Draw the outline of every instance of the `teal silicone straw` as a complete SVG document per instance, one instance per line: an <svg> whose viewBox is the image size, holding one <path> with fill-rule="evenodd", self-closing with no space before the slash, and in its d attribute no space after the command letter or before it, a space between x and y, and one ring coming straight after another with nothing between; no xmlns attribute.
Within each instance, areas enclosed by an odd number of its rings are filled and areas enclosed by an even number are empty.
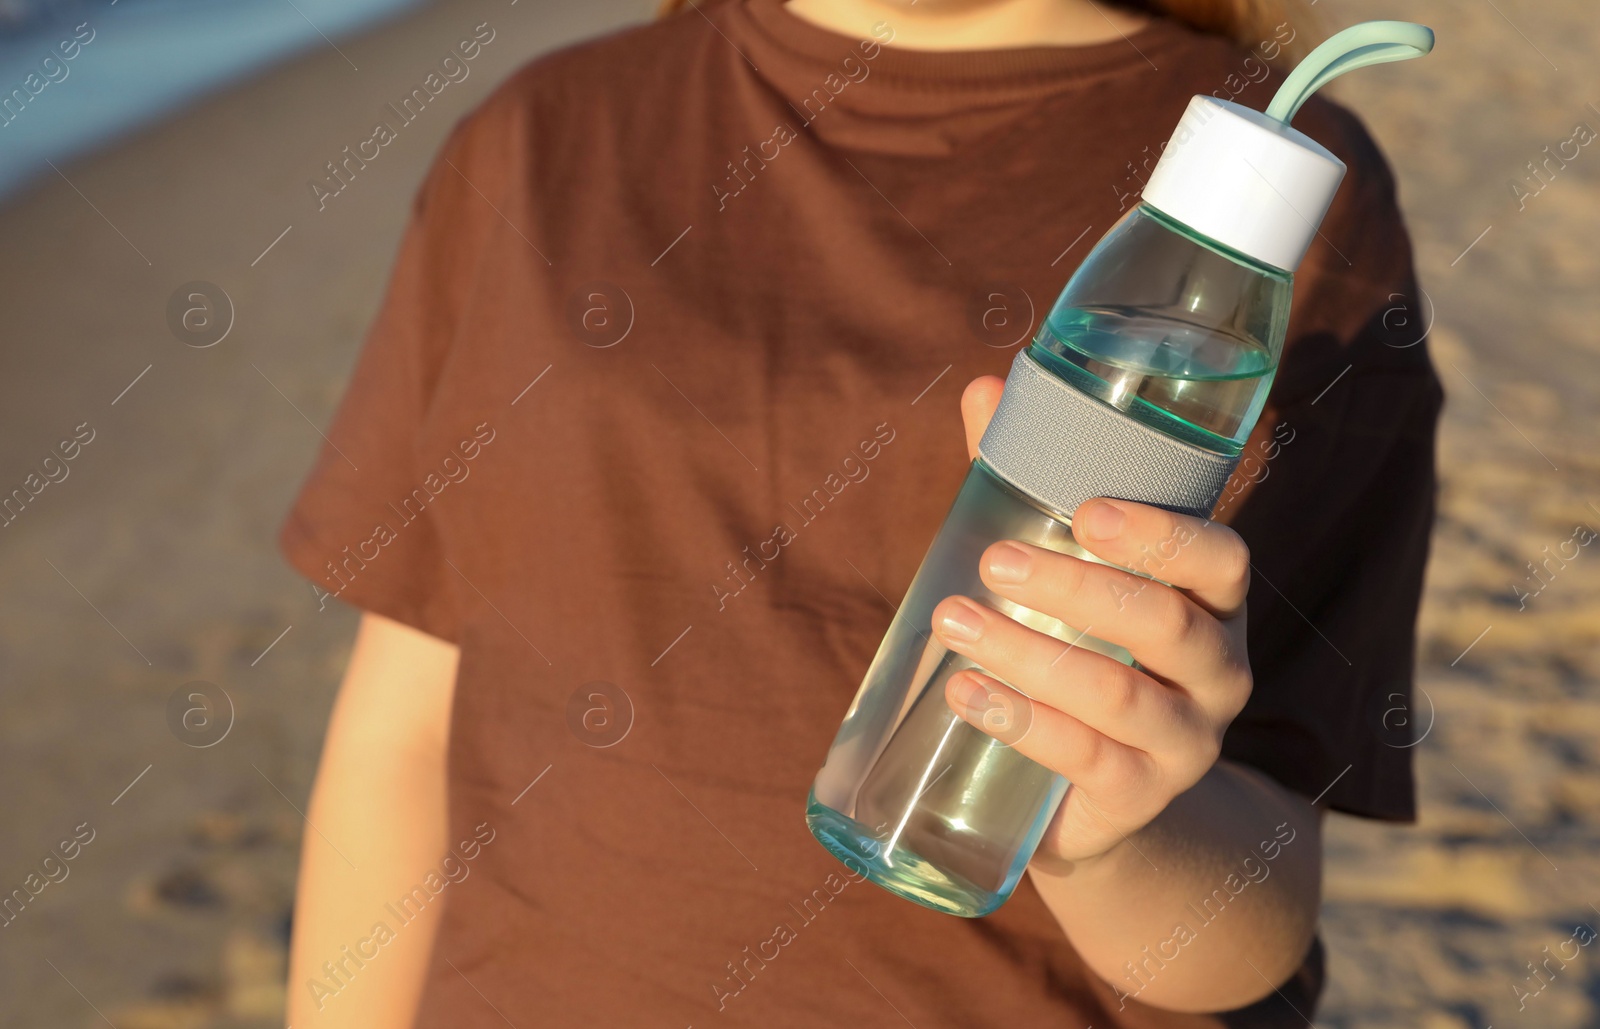
<svg viewBox="0 0 1600 1029"><path fill-rule="evenodd" d="M1431 29L1415 23L1382 20L1362 23L1335 34L1308 54L1288 77L1266 110L1267 115L1287 125L1310 96L1330 81L1353 70L1377 64L1412 59L1426 55L1434 46L1434 34Z"/></svg>

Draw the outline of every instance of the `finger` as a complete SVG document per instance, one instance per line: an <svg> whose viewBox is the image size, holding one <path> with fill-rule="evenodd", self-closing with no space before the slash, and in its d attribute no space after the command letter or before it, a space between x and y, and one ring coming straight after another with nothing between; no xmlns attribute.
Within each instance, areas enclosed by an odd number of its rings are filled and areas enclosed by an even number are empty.
<svg viewBox="0 0 1600 1029"><path fill-rule="evenodd" d="M1173 745L1194 722L1192 703L1183 692L1167 688L1128 664L1040 633L965 597L950 597L933 611L933 629L943 644L977 664L993 676L1021 690L1038 706L1047 706L1077 718L1095 730L1128 745L1147 750Z"/></svg>
<svg viewBox="0 0 1600 1029"><path fill-rule="evenodd" d="M1093 792L1108 789L1138 789L1153 780L1157 768L1151 754L1112 738L1070 714L1042 704L1030 704L1028 698L998 680L971 670L952 675L946 686L946 700L956 714L976 728L1007 744L1019 753ZM996 729L995 710L1028 711L1027 725L1011 720L1006 728Z"/></svg>
<svg viewBox="0 0 1600 1029"><path fill-rule="evenodd" d="M1213 685L1233 686L1240 674L1237 638L1224 624L1183 593L1160 582L1105 565L1016 541L1003 541L990 546L980 558L980 578L996 595L1129 651L1148 672L1168 682L1182 682L1185 689L1214 693Z"/></svg>
<svg viewBox="0 0 1600 1029"><path fill-rule="evenodd" d="M1004 380L996 376L982 376L967 384L961 399L961 408L965 429L969 459L977 456L979 442L997 407L1004 387Z"/></svg>
<svg viewBox="0 0 1600 1029"><path fill-rule="evenodd" d="M1095 498L1080 504L1072 520L1073 537L1086 549L1110 563L1156 578L1185 590L1201 606L1220 618L1230 618L1243 609L1249 584L1250 568L1248 548L1234 530L1222 524L1128 501Z"/></svg>

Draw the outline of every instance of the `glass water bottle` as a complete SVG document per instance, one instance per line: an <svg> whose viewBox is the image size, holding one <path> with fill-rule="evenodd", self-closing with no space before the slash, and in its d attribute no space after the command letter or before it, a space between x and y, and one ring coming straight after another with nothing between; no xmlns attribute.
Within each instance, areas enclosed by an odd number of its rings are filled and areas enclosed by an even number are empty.
<svg viewBox="0 0 1600 1029"><path fill-rule="evenodd" d="M1281 351L1291 292L1291 275L1201 236L1145 203L1115 225L1068 284L1032 343L1017 359L1000 408L941 529L915 577L815 780L806 813L811 831L830 852L886 889L934 909L965 916L986 915L1009 897L1067 790L1068 781L958 717L945 702L945 683L955 672L979 666L942 646L931 634L931 612L946 596L964 595L1062 641L1133 663L1127 651L992 593L979 581L979 556L995 541L1010 539L1093 560L1073 539L1070 516L1077 502L1099 494L1142 500L1140 477L1150 476L1138 447L1101 438L1109 426L1142 445L1160 439L1203 480L1185 495L1151 498L1188 513L1208 514L1262 408ZM1050 417L1069 393L1081 408L1066 426L1028 423L1029 406L1051 405ZM1033 489L1043 463L1070 469L1080 489ZM1028 431L1006 440L995 425L1024 424Z"/></svg>

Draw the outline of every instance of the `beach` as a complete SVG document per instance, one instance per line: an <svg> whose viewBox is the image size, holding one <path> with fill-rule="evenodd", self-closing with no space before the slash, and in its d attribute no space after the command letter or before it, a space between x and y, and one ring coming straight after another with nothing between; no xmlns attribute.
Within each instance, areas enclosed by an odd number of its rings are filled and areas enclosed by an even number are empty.
<svg viewBox="0 0 1600 1029"><path fill-rule="evenodd" d="M44 868L50 884L0 929L0 1026L258 1029L282 1024L287 927L307 794L356 614L317 596L277 555L275 531L320 442L378 301L414 189L447 131L498 82L537 53L649 16L646 3L442 0L259 73L100 151L70 161L0 203L0 280L6 283L7 346L0 353L0 479L8 490L36 473L48 483L5 526L0 552L1 781L0 890ZM1600 450L1593 441L1600 384L1600 148L1579 143L1581 124L1600 132L1600 29L1588 0L1454 4L1445 0L1325 0L1316 8L1333 28L1380 16L1418 20L1438 30L1438 50L1424 60L1363 72L1334 86L1388 152L1412 234L1423 295L1397 299L1397 315L1426 333L1446 394L1438 517L1419 633L1419 689L1411 706L1382 715L1418 761L1420 821L1414 826L1329 817L1323 924L1331 981L1315 1025L1332 1029L1560 1029L1600 1024L1600 951L1578 929L1600 930L1600 550ZM368 155L352 175L329 172L352 151ZM431 72L447 85L406 105ZM223 721L191 717L197 693Z"/></svg>

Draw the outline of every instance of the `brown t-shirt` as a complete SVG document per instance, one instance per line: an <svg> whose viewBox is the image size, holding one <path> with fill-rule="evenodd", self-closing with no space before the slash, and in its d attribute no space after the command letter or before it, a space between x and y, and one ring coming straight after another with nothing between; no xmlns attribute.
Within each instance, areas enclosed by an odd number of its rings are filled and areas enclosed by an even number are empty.
<svg viewBox="0 0 1600 1029"><path fill-rule="evenodd" d="M931 912L850 878L806 831L807 787L968 465L956 400L971 377L1004 373L1078 262L1127 207L1191 95L1210 92L1261 108L1276 84L1244 50L1161 21L1107 45L947 53L914 52L818 30L767 0L694 10L534 61L458 125L420 190L388 292L322 454L283 531L286 553L322 590L460 645L449 768L451 838L462 841L467 878L442 887L446 906L419 1026L757 1026L909 1024L933 1027L1303 1025L1323 982L1320 947L1279 995L1234 1016L1176 1015L1128 1001L1086 969L1027 881L997 914L973 921ZM1424 350L1409 248L1384 160L1355 117L1314 99L1295 123L1347 161L1350 173L1298 277L1286 362L1223 513L1250 543L1257 572L1248 607L1255 694L1227 736L1225 753L1345 812L1400 821L1414 816L1410 752L1393 731L1411 687L1414 623L1431 517L1433 432L1441 394Z"/></svg>

